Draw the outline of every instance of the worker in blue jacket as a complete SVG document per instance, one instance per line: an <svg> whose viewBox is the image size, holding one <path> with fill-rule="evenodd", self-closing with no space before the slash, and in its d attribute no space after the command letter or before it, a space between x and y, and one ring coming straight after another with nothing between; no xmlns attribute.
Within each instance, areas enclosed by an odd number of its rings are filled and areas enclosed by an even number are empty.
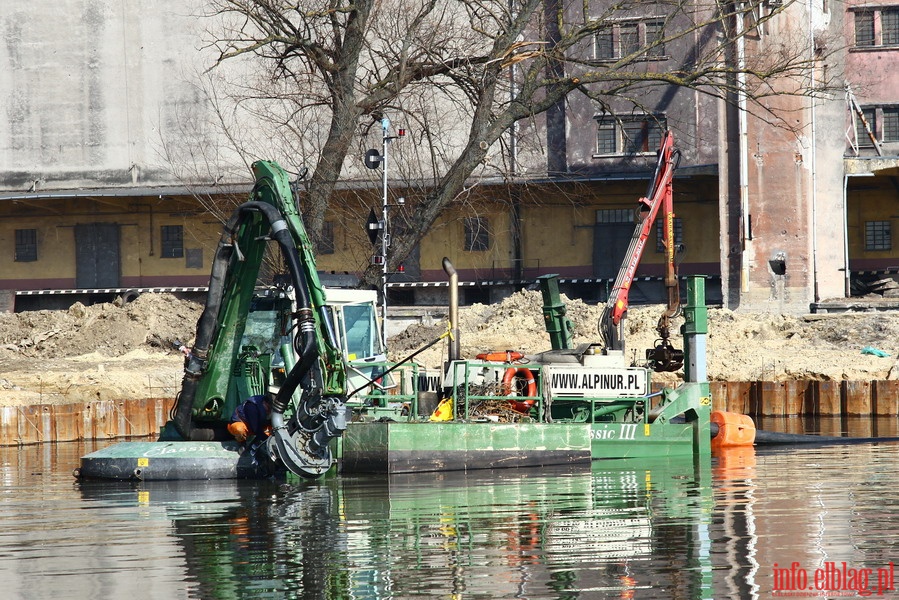
<svg viewBox="0 0 899 600"><path fill-rule="evenodd" d="M250 436L255 436L257 442L265 440L270 435L271 429L270 421L271 405L268 397L263 395L256 395L249 398L236 408L227 427L229 431L239 443L244 443Z"/></svg>

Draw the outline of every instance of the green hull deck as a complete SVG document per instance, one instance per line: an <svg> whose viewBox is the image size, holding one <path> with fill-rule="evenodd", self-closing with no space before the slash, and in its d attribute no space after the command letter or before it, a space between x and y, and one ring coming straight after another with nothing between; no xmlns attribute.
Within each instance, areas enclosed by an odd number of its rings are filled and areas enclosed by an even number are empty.
<svg viewBox="0 0 899 600"><path fill-rule="evenodd" d="M211 442L123 442L89 454L81 458L81 466L75 473L79 478L90 479L144 480L151 481L234 479L260 478L268 474L256 464L248 452L241 452L241 446L235 442Z"/></svg>
<svg viewBox="0 0 899 600"><path fill-rule="evenodd" d="M344 434L340 471L355 473L403 473L429 471L463 471L468 470L580 464L589 464L591 460L590 426L578 424L502 423L434 423L372 422L374 423L352 423Z"/></svg>
<svg viewBox="0 0 899 600"><path fill-rule="evenodd" d="M504 423L468 423L458 422L436 423L373 422L369 423L353 423L344 434L339 470L348 473L409 473L429 471L467 471L471 470L569 465L589 465L593 459L677 457L708 454L709 440L702 441L701 435L709 435L708 430L690 423L669 423L654 425L634 423Z"/></svg>

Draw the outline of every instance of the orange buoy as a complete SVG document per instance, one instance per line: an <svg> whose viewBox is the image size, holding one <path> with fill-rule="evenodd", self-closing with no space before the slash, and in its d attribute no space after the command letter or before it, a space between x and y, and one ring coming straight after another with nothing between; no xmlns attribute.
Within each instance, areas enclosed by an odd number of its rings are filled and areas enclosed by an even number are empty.
<svg viewBox="0 0 899 600"><path fill-rule="evenodd" d="M502 388L507 395L511 395L513 392L512 382L517 377L523 380L524 384L523 395L527 397L536 398L537 394L537 386L532 371L526 367L509 367L505 372L502 381ZM510 404L515 411L526 413L536 404L536 399L519 401L515 400L509 400Z"/></svg>
<svg viewBox="0 0 899 600"><path fill-rule="evenodd" d="M712 411L710 421L718 425L718 433L712 439L711 444L713 449L724 447L753 445L755 438L756 429L752 420L749 416L736 413L721 411Z"/></svg>
<svg viewBox="0 0 899 600"><path fill-rule="evenodd" d="M498 352L483 353L476 355L476 358L484 361L503 362L508 362L510 363L521 359L524 355L520 352L509 350L501 352L497 351Z"/></svg>

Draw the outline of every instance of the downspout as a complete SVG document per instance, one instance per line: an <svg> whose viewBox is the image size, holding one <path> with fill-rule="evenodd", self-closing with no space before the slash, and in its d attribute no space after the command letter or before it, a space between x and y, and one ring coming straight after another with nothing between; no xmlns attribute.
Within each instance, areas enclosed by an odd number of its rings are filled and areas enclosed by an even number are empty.
<svg viewBox="0 0 899 600"><path fill-rule="evenodd" d="M741 279L740 294L749 290L749 271L748 248L751 237L751 225L749 208L748 185L748 125L746 92L744 23L742 9L743 3L738 1L735 5L736 67L738 122L739 183L740 211L740 230L742 251L741 260Z"/></svg>
<svg viewBox="0 0 899 600"><path fill-rule="evenodd" d="M515 120L510 128L509 153L509 161L511 201L512 206L511 215L511 235L513 267L512 274L514 280L519 281L523 280L523 256L521 222L521 205L520 192L517 181L517 156L518 152L517 141L518 126ZM515 64L509 66L510 100L510 104L515 101L517 90L515 78ZM510 0L510 13L512 9L512 4Z"/></svg>
<svg viewBox="0 0 899 600"><path fill-rule="evenodd" d="M812 225L812 263L813 299L816 304L820 300L818 275L817 238L818 231L817 226L817 190L816 161L817 153L816 122L816 101L814 93L815 85L815 47L813 29L813 2L809 0L808 9L808 27L810 62L811 67L809 88L813 91L810 95L811 147L811 191Z"/></svg>

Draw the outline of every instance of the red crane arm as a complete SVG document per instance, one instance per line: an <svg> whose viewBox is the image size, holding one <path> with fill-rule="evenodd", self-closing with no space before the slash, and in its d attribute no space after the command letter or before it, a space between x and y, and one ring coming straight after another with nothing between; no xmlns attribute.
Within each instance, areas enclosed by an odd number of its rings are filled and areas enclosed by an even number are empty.
<svg viewBox="0 0 899 600"><path fill-rule="evenodd" d="M666 131L661 140L656 171L646 196L639 199L639 219L626 254L611 291L600 328L606 339L607 347L614 349L623 349L623 340L615 339L614 332L628 308L629 292L653 226L660 210L663 214L663 229L666 258L666 269L665 284L668 290L668 312L675 315L679 301L675 263L673 195L673 176L676 165L673 135L670 131ZM675 303L672 308L672 297Z"/></svg>

